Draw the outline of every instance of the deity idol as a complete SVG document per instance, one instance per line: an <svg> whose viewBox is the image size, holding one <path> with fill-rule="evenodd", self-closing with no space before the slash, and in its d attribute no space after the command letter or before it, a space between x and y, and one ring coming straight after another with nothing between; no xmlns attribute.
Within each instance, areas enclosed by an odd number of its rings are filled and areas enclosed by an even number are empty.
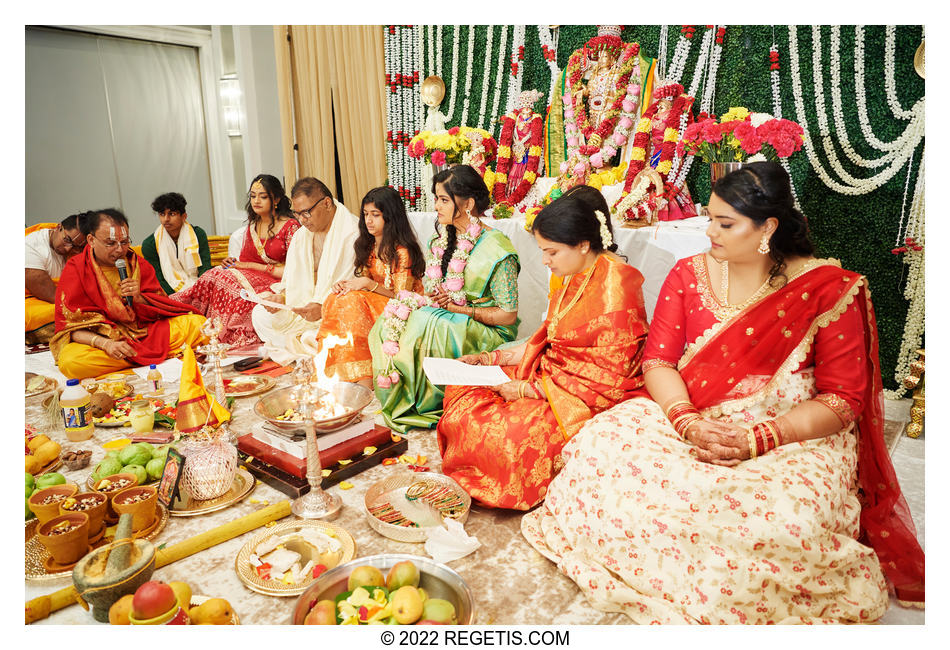
<svg viewBox="0 0 950 650"><path fill-rule="evenodd" d="M543 96L536 90L525 90L519 95L516 110L501 117L502 127L493 195L495 203L505 203L513 207L521 202L535 181L540 170L543 151L543 117L532 109L534 103Z"/></svg>
<svg viewBox="0 0 950 650"><path fill-rule="evenodd" d="M555 90L546 124L547 135L545 161L547 170L562 170L559 185L583 183L590 172L628 160L630 149L627 136L649 102L638 99L651 97L656 60L643 56L637 43L624 43L620 37L622 25L598 25L598 35L572 54L563 73L555 82ZM587 168L581 173L579 165Z"/></svg>

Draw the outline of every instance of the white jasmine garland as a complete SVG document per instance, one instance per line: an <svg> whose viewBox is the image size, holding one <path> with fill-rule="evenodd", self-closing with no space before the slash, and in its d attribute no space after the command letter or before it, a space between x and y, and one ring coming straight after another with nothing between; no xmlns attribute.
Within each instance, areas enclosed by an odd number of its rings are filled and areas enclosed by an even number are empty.
<svg viewBox="0 0 950 650"><path fill-rule="evenodd" d="M481 96L479 106L479 110L475 126L481 128L484 123L484 119L487 103L488 93L486 87L489 83L490 67L493 43L494 25L487 25L486 50L482 70Z"/></svg>
<svg viewBox="0 0 950 650"><path fill-rule="evenodd" d="M885 92L888 104L894 116L899 119L910 119L913 115L913 109L907 110L902 108L896 94L895 73L895 51L896 27L893 25L887 25L885 29L885 51L884 62L885 74L884 78Z"/></svg>
<svg viewBox="0 0 950 650"><path fill-rule="evenodd" d="M721 61L722 49L723 45L713 40L712 52L708 75L700 105L700 112L711 112L717 79L719 65ZM720 26L714 25L714 31L717 31ZM726 28L723 24L721 27Z"/></svg>
<svg viewBox="0 0 950 650"><path fill-rule="evenodd" d="M468 113L470 101L470 93L472 78L475 29L475 25L469 25L468 33L467 52L466 73L462 107L463 107L460 125L468 125Z"/></svg>
<svg viewBox="0 0 950 650"><path fill-rule="evenodd" d="M491 107L491 111L487 118L487 122L480 123L479 126L491 133L495 133L494 125L496 118L503 84L506 72L508 68L505 61L506 47L509 25L503 25L498 50L497 63L495 79L493 90L493 98ZM483 85L483 93L486 92Z"/></svg>
<svg viewBox="0 0 950 650"><path fill-rule="evenodd" d="M863 25L856 25L855 30L854 53L854 71L857 114L863 136L870 146L881 151L888 151L900 147L896 140L889 143L881 141L873 132L868 115L866 103L865 78L864 32Z"/></svg>
<svg viewBox="0 0 950 650"><path fill-rule="evenodd" d="M686 62L688 58L691 41L691 39L686 38L685 34L681 32L675 49L666 80L673 82L680 83L680 79L684 71Z"/></svg>
<svg viewBox="0 0 950 650"><path fill-rule="evenodd" d="M711 47L715 33L715 25L711 28L707 29L703 37L700 47L700 51L694 71L692 80L686 94L695 97L708 58L711 52Z"/></svg>
<svg viewBox="0 0 950 650"><path fill-rule="evenodd" d="M657 60L657 78L662 79L667 79L666 72L667 65L666 61L668 34L668 25L663 24L661 27L659 38L659 46Z"/></svg>
<svg viewBox="0 0 950 650"><path fill-rule="evenodd" d="M459 28L457 25L454 30L453 41L451 75L452 73L451 86L449 100L449 105L444 112L445 118L445 123L450 122L454 116L454 112L458 79L460 73L458 67L460 37L459 36Z"/></svg>
<svg viewBox="0 0 950 650"><path fill-rule="evenodd" d="M556 54L557 50L556 28L553 30L545 26L538 25L538 32L540 44ZM551 73L551 88L548 94L547 104L550 105L554 97L556 91L557 81L560 75L560 70L555 56L553 61L544 58Z"/></svg>
<svg viewBox="0 0 950 650"><path fill-rule="evenodd" d="M516 109L514 108L521 91L524 68L523 61L519 60L519 56L520 48L524 47L525 43L525 25L515 25L514 28L511 49L510 62L517 64L517 72L508 80L507 97L504 111L506 114Z"/></svg>

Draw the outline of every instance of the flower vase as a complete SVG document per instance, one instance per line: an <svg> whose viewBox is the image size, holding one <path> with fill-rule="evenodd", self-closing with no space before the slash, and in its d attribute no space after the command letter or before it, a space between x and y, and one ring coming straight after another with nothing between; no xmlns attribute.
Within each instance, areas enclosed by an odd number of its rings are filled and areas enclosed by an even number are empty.
<svg viewBox="0 0 950 650"><path fill-rule="evenodd" d="M711 186L715 186L719 179L730 173L739 169L745 164L742 162L710 162Z"/></svg>
<svg viewBox="0 0 950 650"><path fill-rule="evenodd" d="M237 468L237 448L223 440L217 439L210 442L191 442L180 445L185 460L181 482L196 500L205 500L215 498L227 493L232 487Z"/></svg>

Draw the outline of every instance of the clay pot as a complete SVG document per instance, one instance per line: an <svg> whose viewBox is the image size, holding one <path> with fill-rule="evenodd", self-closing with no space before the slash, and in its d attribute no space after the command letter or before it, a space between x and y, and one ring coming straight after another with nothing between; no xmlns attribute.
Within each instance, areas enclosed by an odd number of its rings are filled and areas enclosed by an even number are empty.
<svg viewBox="0 0 950 650"><path fill-rule="evenodd" d="M104 490L99 487L106 480L114 482L122 478L130 480L130 487L137 485L137 477L131 473L120 473L104 477L97 482L93 489L97 492L102 492L106 494L108 498L105 518L107 523L112 524L118 520L118 513L113 509L111 498L118 492L115 490Z"/></svg>
<svg viewBox="0 0 950 650"><path fill-rule="evenodd" d="M89 536L90 542L93 542L95 537L101 532L104 527L104 518L107 509L109 498L106 494L98 492L87 492L75 494L72 498L78 500L94 498L99 502L94 506L85 510L69 510L63 507L64 502L60 502L60 514L69 514L73 512L84 512L89 518Z"/></svg>
<svg viewBox="0 0 950 650"><path fill-rule="evenodd" d="M87 553L89 546L88 539L89 519L85 512L76 512L52 518L37 529L37 535L40 541L47 549L55 562L62 565L67 565L75 563ZM66 533L54 535L49 534L52 529L63 521L67 521L77 526Z"/></svg>
<svg viewBox="0 0 950 650"><path fill-rule="evenodd" d="M71 483L67 483L38 490L30 496L27 503L30 509L37 517L41 525L52 519L60 515L60 507L61 501L57 501L49 504L43 504L42 501L51 495L62 495L63 499L75 495L78 491L78 485Z"/></svg>
<svg viewBox="0 0 950 650"><path fill-rule="evenodd" d="M157 490L154 486L139 486L125 489L115 494L111 499L112 506L118 514L128 513L133 515L132 528L133 532L138 532L146 529L153 524L156 512ZM132 503L125 503L128 498L144 494L148 498Z"/></svg>

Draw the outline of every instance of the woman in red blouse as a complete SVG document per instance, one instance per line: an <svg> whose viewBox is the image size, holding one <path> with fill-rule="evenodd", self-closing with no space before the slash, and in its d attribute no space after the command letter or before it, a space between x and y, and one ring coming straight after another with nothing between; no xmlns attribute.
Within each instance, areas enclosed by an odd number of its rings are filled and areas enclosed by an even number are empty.
<svg viewBox="0 0 950 650"><path fill-rule="evenodd" d="M281 278L290 241L301 225L291 214L290 203L279 180L272 175L260 174L251 182L246 206L248 224L239 258L227 258L221 265L201 275L196 283L187 289L172 295L174 299L191 306L209 319L218 316L224 325L219 340L232 346L234 350L260 345L260 341L251 322L251 311L255 304L240 297L240 291L245 288L251 295L267 290Z"/></svg>
<svg viewBox="0 0 950 650"><path fill-rule="evenodd" d="M788 176L778 164L755 162L718 181L709 202L711 251L678 261L665 282L651 323L643 364L646 385L653 399L635 398L597 416L564 447L566 466L551 485L544 506L524 517L521 528L528 540L581 586L596 607L626 613L637 622L774 623L872 621L887 610L889 585L902 601L924 602L924 558L883 440L883 404L876 324L865 277L842 269L836 260L814 258L805 218L794 209Z"/></svg>

